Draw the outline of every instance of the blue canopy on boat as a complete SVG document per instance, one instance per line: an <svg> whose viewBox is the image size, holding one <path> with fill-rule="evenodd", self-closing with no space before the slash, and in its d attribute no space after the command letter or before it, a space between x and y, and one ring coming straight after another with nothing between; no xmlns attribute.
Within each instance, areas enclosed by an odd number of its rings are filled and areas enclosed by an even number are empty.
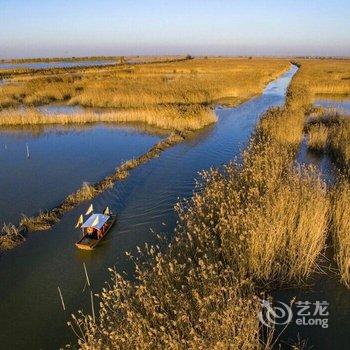
<svg viewBox="0 0 350 350"><path fill-rule="evenodd" d="M102 214L92 214L82 225L81 227L83 228L87 228L89 227L94 228L98 230L100 230L105 223L107 222L110 217L106 215Z"/></svg>

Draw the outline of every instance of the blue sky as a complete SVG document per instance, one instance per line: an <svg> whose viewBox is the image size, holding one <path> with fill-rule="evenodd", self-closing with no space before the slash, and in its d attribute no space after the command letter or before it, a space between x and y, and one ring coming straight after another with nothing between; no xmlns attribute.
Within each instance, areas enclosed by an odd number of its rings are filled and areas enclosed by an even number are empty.
<svg viewBox="0 0 350 350"><path fill-rule="evenodd" d="M132 1L126 0L115 1L107 0L44 0L0 0L0 58L21 57L99 55L158 54L250 55L350 55L350 0L230 0L183 0L171 1L137 0Z"/></svg>

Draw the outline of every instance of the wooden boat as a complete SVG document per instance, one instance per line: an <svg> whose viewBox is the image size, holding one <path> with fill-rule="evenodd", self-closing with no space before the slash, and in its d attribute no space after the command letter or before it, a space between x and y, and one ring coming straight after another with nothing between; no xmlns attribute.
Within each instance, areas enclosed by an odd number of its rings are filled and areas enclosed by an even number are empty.
<svg viewBox="0 0 350 350"><path fill-rule="evenodd" d="M107 234L115 222L116 220L116 215L110 213L108 207L104 212L104 214L99 214L93 213L81 226L81 228L83 233L83 237L75 244L77 248L87 250L93 250L101 241ZM79 220L83 219L81 217Z"/></svg>

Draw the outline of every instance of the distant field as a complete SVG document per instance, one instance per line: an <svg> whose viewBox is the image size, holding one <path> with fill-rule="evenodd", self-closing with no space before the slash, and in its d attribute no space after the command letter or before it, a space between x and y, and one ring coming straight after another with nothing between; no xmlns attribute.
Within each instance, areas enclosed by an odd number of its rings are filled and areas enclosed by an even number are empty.
<svg viewBox="0 0 350 350"><path fill-rule="evenodd" d="M39 58L28 58L6 59L1 59L0 63L23 63L46 62L63 62L86 61L92 61L109 60L119 62L122 60L126 62L147 62L154 61L173 60L178 59L185 58L185 56L174 55L164 56L121 56L115 55L117 56L98 56L66 57L61 57Z"/></svg>
<svg viewBox="0 0 350 350"><path fill-rule="evenodd" d="M7 82L0 86L0 105L3 109L0 116L0 123L5 125L18 124L33 124L42 119L34 110L18 112L13 109L23 105L31 107L55 102L88 107L106 107L124 110L122 118L117 111L108 117L109 121L141 120L147 123L165 128L186 129L197 129L217 120L211 111L214 104L226 104L235 105L261 92L266 83L275 78L288 68L290 64L288 60L268 59L201 58L199 59L177 60L170 62L112 66L78 69L52 69L41 71L6 72ZM86 122L96 121L96 118L87 117ZM60 117L68 122L76 122L68 118ZM49 118L45 118L45 123L50 122ZM201 116L198 123L197 114ZM85 122L82 117L79 122Z"/></svg>
<svg viewBox="0 0 350 350"><path fill-rule="evenodd" d="M350 95L350 60L341 59L343 60L332 59L318 60L311 59L313 60L301 60L301 62L303 69L300 77L314 95Z"/></svg>

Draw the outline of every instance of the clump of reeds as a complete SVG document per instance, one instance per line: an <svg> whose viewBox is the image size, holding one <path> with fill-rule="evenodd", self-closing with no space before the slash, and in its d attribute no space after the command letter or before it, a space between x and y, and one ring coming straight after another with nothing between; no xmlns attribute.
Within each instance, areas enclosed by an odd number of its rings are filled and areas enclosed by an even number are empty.
<svg viewBox="0 0 350 350"><path fill-rule="evenodd" d="M53 226L54 224L58 222L58 219L55 213L51 211L42 211L44 212L40 212L37 216L31 217L25 216L27 215L22 215L22 217L20 221L20 226L26 227L25 228L29 231L39 231L46 230Z"/></svg>
<svg viewBox="0 0 350 350"><path fill-rule="evenodd" d="M348 173L349 172L350 158L350 142L349 144L350 136L350 120L344 119L342 123L337 126L330 129L329 136L329 152L333 159L338 163L342 170Z"/></svg>
<svg viewBox="0 0 350 350"><path fill-rule="evenodd" d="M11 224L4 224L2 229L0 233L0 252L4 250L8 250L13 248L18 245L25 240L24 236L22 235L23 231Z"/></svg>
<svg viewBox="0 0 350 350"><path fill-rule="evenodd" d="M333 237L335 256L339 269L341 281L350 289L350 200L349 202L350 194L350 184L348 179L342 178L336 185L332 193L332 221L331 229Z"/></svg>
<svg viewBox="0 0 350 350"><path fill-rule="evenodd" d="M205 185L202 193L195 195L189 207L180 216L186 228L194 231L198 235L201 230L211 231L214 239L218 239L222 245L222 253L230 264L238 264L241 276L249 276L263 285L271 286L303 282L317 267L317 260L324 248L328 215L328 203L325 186L312 169L292 169L288 152L280 152L277 146L269 148L272 153L257 146L249 149L243 169L233 164L226 166L224 172L212 171L205 174Z"/></svg>
<svg viewBox="0 0 350 350"><path fill-rule="evenodd" d="M328 132L329 128L328 127L321 124L313 124L308 127L307 142L308 148L313 151L320 152L324 152L327 144L328 136Z"/></svg>

